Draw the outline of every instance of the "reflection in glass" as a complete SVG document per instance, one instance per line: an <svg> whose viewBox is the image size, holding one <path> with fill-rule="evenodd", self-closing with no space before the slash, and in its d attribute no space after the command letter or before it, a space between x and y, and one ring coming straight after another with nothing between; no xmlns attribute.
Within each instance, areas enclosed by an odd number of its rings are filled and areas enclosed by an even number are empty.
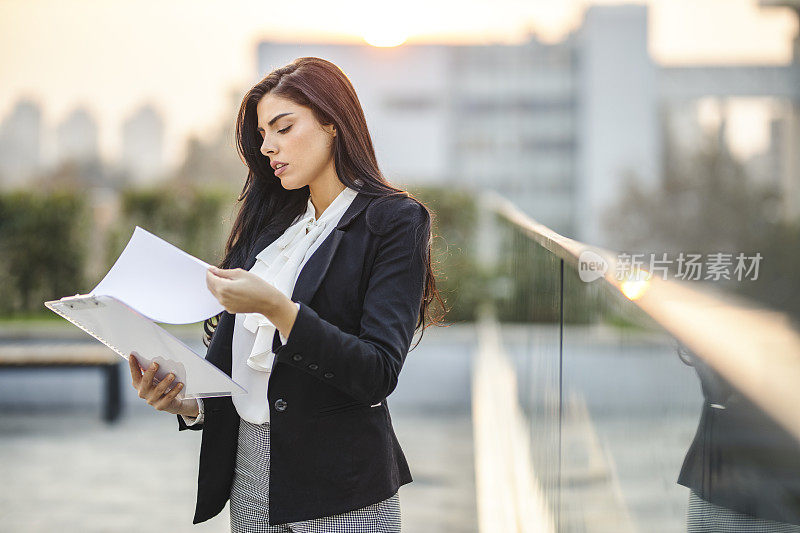
<svg viewBox="0 0 800 533"><path fill-rule="evenodd" d="M498 274L508 289L496 302L495 317L500 321L501 350L514 369L519 410L526 420L526 446L538 491L553 519L554 529L560 532L800 531L800 450L797 439L718 374L713 367L685 347L622 291L604 278L584 283L564 251L551 241L534 239L530 228L521 228L501 217L502 252L497 264Z"/></svg>

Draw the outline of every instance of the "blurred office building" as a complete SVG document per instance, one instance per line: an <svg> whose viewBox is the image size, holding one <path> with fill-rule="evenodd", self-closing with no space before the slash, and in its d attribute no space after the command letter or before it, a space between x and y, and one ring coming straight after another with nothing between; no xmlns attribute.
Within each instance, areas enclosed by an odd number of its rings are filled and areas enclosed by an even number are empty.
<svg viewBox="0 0 800 533"><path fill-rule="evenodd" d="M544 43L532 34L524 44L467 46L413 45L385 48L336 44L297 44L262 41L258 47L258 76L302 56L319 56L338 64L353 82L365 111L382 169L399 184L434 183L463 187L489 187L508 197L531 216L560 233L594 244L615 248L614 236L602 233L602 214L619 198L626 176L655 186L661 176L662 150L665 133L682 141L702 138L697 108L702 101L718 99L722 110L728 98L766 97L774 104L769 147L747 163L753 172L782 186L784 217L800 212L800 151L790 149L797 145L800 120L795 102L800 96L797 54L793 63L785 66L737 65L659 66L648 53L648 7L644 5L589 6L580 26L558 43ZM764 1L762 5L798 5L798 1Z"/></svg>
<svg viewBox="0 0 800 533"><path fill-rule="evenodd" d="M7 187L19 187L24 185L26 181L42 164L42 113L40 107L32 101L22 98L0 122L0 186Z"/></svg>
<svg viewBox="0 0 800 533"><path fill-rule="evenodd" d="M592 244L618 249L614 236L604 233L602 218L621 196L626 178L655 187L661 179L666 135L682 157L699 148L709 129L702 119L703 110L716 109L713 134L726 143L731 101L759 100L765 110L765 146L741 159L753 179L777 186L782 194L778 216L789 219L800 216L800 56L800 42L795 36L793 61L785 65L737 64L658 65L648 52L648 5L621 4L588 6L579 25L559 42L547 43L532 35L520 44L371 46L363 44L294 43L263 41L257 45L257 78L302 56L318 56L336 63L352 79L364 109L381 166L391 180L403 185L432 184L497 190L534 218L558 232ZM122 125L122 154L113 166L128 174L120 182L145 185L161 180L169 173L164 152L165 117L150 103L133 112ZM25 184L28 175L42 166L41 113L37 105L23 99L0 122L0 187ZM198 180L241 179L227 129L216 145L198 144L189 150L191 157L177 171ZM97 151L97 127L89 113L78 108L57 128L56 159L92 157ZM761 0L761 9L800 9L800 0ZM230 165L222 156L229 149Z"/></svg>
<svg viewBox="0 0 800 533"><path fill-rule="evenodd" d="M58 126L56 131L57 139L57 161L62 162L73 160L81 162L94 161L99 158L98 149L98 127L95 119L89 110L84 107L80 107L73 110Z"/></svg>
<svg viewBox="0 0 800 533"><path fill-rule="evenodd" d="M129 174L133 183L138 184L151 184L158 180L161 173L165 171L164 154L164 119L156 108L152 104L147 104L138 109L125 120L122 126L122 155L120 164Z"/></svg>

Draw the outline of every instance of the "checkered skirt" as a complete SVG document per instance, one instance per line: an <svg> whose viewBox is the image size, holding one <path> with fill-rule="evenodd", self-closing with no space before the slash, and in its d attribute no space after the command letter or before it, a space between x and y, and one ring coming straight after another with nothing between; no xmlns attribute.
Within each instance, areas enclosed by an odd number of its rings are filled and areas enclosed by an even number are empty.
<svg viewBox="0 0 800 533"><path fill-rule="evenodd" d="M401 529L401 517L398 492L384 500L362 508L335 515L298 522L276 525L268 525L268 514L269 492L268 488L270 455L269 436L269 422L259 425L240 419L235 472L230 497L230 523L231 533L399 533Z"/></svg>
<svg viewBox="0 0 800 533"><path fill-rule="evenodd" d="M692 533L715 533L719 532L732 533L800 533L800 526L756 517L745 514L714 504L703 499L693 490L691 489L687 514L687 532Z"/></svg>

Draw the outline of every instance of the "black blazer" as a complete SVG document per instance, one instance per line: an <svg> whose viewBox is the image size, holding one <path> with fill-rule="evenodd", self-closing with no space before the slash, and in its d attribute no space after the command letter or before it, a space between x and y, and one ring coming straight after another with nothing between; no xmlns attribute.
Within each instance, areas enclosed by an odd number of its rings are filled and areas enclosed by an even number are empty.
<svg viewBox="0 0 800 533"><path fill-rule="evenodd" d="M270 411L270 473L269 524L278 524L306 520L345 512L384 500L413 478L394 432L386 399L395 388L414 333L423 294L431 218L421 205L407 196L373 198L359 192L332 231L302 267L291 298L300 303L298 316L284 346L276 329L273 344L275 361L268 388ZM234 472L240 418L229 396L204 398L204 423L188 427L178 415L179 430L202 429L195 525L220 513L229 498ZM209 343L206 359L231 376L234 315L224 311ZM251 249L244 268L250 270L257 254L281 234L272 232L261 235Z"/></svg>

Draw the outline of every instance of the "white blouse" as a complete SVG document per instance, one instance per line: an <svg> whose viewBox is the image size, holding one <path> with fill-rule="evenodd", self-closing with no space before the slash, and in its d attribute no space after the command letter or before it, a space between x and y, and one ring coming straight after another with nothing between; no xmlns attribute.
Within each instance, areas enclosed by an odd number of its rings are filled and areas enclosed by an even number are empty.
<svg viewBox="0 0 800 533"><path fill-rule="evenodd" d="M289 298L292 293L298 276L306 262L336 226L356 195L356 190L346 187L322 213L319 218L315 218L315 208L309 196L305 212L296 218L286 231L257 255L255 263L249 270L274 286ZM231 396L240 418L256 424L263 424L269 421L268 384L274 362L272 343L276 327L261 313L236 313L232 344L232 378L249 392ZM197 398L200 414L194 419L181 415L187 425L201 424L204 418L203 401ZM280 341L285 344L287 339L279 332Z"/></svg>

